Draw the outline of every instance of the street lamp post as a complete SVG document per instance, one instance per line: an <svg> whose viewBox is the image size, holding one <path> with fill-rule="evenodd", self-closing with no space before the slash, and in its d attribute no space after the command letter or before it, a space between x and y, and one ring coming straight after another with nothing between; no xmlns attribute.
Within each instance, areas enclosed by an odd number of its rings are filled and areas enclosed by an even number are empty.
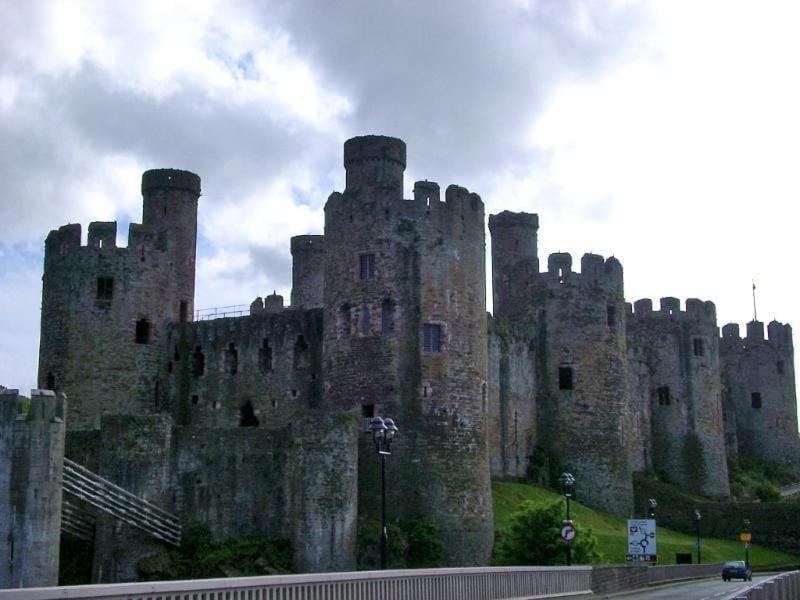
<svg viewBox="0 0 800 600"><path fill-rule="evenodd" d="M387 569L388 543L388 536L386 524L386 491L385 460L387 456L391 455L391 445L394 438L398 431L393 419L389 418L384 419L379 416L374 416L370 422L369 431L371 432L376 452L380 456L381 470L381 529L380 540L381 562L381 569Z"/></svg>
<svg viewBox="0 0 800 600"><path fill-rule="evenodd" d="M700 524L702 516L699 509L695 509L695 516L697 531L697 544L696 542L697 550L697 563L702 565L701 558L701 537Z"/></svg>
<svg viewBox="0 0 800 600"><path fill-rule="evenodd" d="M745 563L749 568L749 540L744 542L745 554ZM743 519L744 529L745 533L750 533L750 529L751 523L750 519Z"/></svg>
<svg viewBox="0 0 800 600"><path fill-rule="evenodd" d="M570 499L574 492L575 477L570 473L566 472L561 475L560 480L562 484L563 494L565 498L566 506L566 520L563 522L565 526L572 526L570 515ZM566 538L566 560L567 566L570 566L572 562L571 547L571 539Z"/></svg>

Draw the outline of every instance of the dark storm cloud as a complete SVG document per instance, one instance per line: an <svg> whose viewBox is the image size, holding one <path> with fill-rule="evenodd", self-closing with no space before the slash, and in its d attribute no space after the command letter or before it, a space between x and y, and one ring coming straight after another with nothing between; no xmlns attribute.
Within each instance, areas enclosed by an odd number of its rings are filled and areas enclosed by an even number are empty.
<svg viewBox="0 0 800 600"><path fill-rule="evenodd" d="M347 123L350 134L378 132L399 136L408 142L411 169L438 177L471 177L504 165L534 162L524 136L557 82L566 78L589 77L616 61L643 19L637 10L627 5L614 9L606 3L565 1L531 2L528 9L497 2L441 2L415 1L384 3L363 0L341 3L321 18L319 2L288 2L263 7L262 18L276 14L300 48L329 81L337 82L357 107Z"/></svg>

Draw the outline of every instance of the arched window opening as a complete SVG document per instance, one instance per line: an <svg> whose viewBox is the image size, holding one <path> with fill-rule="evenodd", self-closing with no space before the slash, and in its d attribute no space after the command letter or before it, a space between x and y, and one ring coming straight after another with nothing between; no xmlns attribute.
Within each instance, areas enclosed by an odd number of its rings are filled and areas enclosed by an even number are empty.
<svg viewBox="0 0 800 600"><path fill-rule="evenodd" d="M259 421L255 414L253 406L250 400L248 400L239 408L240 420L240 427L259 427Z"/></svg>

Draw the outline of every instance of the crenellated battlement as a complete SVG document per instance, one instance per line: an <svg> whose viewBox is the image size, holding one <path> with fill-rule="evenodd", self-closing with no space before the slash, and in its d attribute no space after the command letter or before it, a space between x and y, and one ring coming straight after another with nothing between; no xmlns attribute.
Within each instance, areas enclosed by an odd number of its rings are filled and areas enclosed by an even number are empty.
<svg viewBox="0 0 800 600"><path fill-rule="evenodd" d="M442 201L438 183L424 181L415 183L413 199L396 198L392 196L380 196L371 201L346 193L333 192L325 205L326 223L327 228L335 223L337 227L352 228L360 230L388 227L395 228L401 219L410 219L422 224L428 222L445 233L452 230L454 225L484 228L484 204L480 196L463 187L453 184L447 187ZM297 245L301 246L306 242L298 240ZM292 252L297 247L293 241Z"/></svg>
<svg viewBox="0 0 800 600"><path fill-rule="evenodd" d="M770 346L777 350L784 351L793 349L792 326L774 320L767 325L767 336L765 338L764 323L760 321L751 321L746 324L746 334L743 339L740 334L740 328L738 323L728 323L721 328L721 343L727 347L752 347L758 345Z"/></svg>
<svg viewBox="0 0 800 600"><path fill-rule="evenodd" d="M681 310L681 300L675 297L661 297L660 302L660 308L657 312L653 310L653 301L649 299L641 299L634 302L631 309L631 305L627 303L629 318L637 319L668 319L678 321L687 321L704 322L716 326L716 310L714 302L691 298L685 300L685 310Z"/></svg>
<svg viewBox="0 0 800 600"><path fill-rule="evenodd" d="M160 190L181 190L190 192L194 194L200 195L201 191L201 180L199 176L192 172L178 169L167 168L165 169L152 169L144 172L142 177L141 188L142 194L146 196L150 193Z"/></svg>
<svg viewBox="0 0 800 600"><path fill-rule="evenodd" d="M489 216L489 224L488 226L491 233L497 228L508 227L518 227L538 230L539 224L538 214L521 212L517 213L509 211L503 211L500 213Z"/></svg>
<svg viewBox="0 0 800 600"><path fill-rule="evenodd" d="M7 424L16 421L48 423L65 423L66 397L63 393L57 394L50 390L32 389L30 398L20 397L18 389L2 389L0 393L0 422Z"/></svg>
<svg viewBox="0 0 800 600"><path fill-rule="evenodd" d="M127 246L117 246L117 221L110 222L91 222L88 227L88 239L85 245L81 243L82 231L82 224L71 224L65 225L56 230L51 230L45 241L45 258L64 257L71 255L86 256L92 256L112 250L117 254L124 253L129 250L135 250L140 253L143 246L155 251L165 251L167 247L165 239L158 242L154 226L137 223L129 223Z"/></svg>
<svg viewBox="0 0 800 600"><path fill-rule="evenodd" d="M580 272L573 271L572 254L561 252L548 255L547 271L539 273L539 278L545 282L552 288L565 285L572 286L601 287L611 289L622 289L623 283L623 271L621 263L614 257L605 258L599 255L587 253L582 256Z"/></svg>

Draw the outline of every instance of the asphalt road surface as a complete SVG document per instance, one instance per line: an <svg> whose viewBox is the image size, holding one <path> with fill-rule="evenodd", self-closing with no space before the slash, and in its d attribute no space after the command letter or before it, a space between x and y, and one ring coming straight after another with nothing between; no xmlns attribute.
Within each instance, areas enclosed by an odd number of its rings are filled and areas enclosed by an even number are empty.
<svg viewBox="0 0 800 600"><path fill-rule="evenodd" d="M738 580L725 582L720 578L657 587L637 593L614 596L616 598L622 598L634 600L720 600L751 583ZM753 575L753 583L765 580L771 576L763 576Z"/></svg>

